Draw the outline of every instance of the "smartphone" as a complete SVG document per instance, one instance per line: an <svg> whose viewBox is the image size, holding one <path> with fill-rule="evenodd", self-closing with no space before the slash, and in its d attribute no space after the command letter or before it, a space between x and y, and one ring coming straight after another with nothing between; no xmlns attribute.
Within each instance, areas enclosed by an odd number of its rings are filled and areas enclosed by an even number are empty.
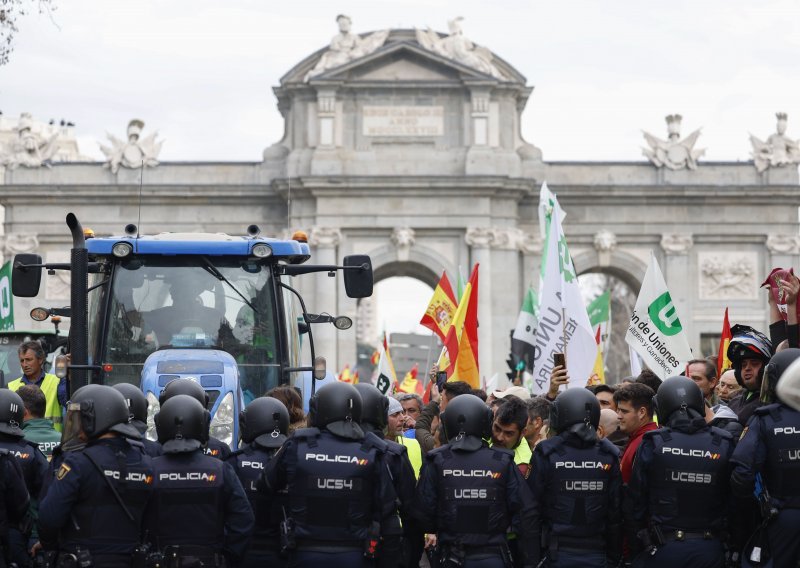
<svg viewBox="0 0 800 568"><path fill-rule="evenodd" d="M447 371L438 371L436 377L436 385L440 392L443 390L444 385L447 381L448 376L447 375Z"/></svg>
<svg viewBox="0 0 800 568"><path fill-rule="evenodd" d="M554 352L553 357L554 366L560 366L566 369L566 361L564 353L555 353Z"/></svg>

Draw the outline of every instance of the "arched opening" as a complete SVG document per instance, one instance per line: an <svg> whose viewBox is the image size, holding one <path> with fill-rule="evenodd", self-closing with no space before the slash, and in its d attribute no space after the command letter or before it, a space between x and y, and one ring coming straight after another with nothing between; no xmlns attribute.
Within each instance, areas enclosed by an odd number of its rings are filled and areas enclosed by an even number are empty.
<svg viewBox="0 0 800 568"><path fill-rule="evenodd" d="M632 288L629 278L623 278L619 271L602 268L594 268L579 275L578 278L585 303L588 307L591 302L607 291L610 293L610 323L607 328L607 337L604 343L604 358L605 376L607 384L615 384L631 374L629 347L625 341L627 329L638 294L638 288ZM594 324L594 330L598 330L598 325Z"/></svg>
<svg viewBox="0 0 800 568"><path fill-rule="evenodd" d="M399 381L415 364L419 364L420 374L424 376L426 365L431 365L438 341L431 331L419 324L438 280L438 275L420 263L396 261L377 267L374 273L375 285L372 297L359 300L357 310L357 333L359 377L371 377L375 367L371 359L385 332L390 339L393 362Z"/></svg>

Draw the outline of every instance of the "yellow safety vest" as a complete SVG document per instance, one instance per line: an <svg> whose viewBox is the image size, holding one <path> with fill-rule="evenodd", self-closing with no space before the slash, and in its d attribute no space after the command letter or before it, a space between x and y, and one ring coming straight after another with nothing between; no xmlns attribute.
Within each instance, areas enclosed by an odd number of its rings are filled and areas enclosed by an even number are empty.
<svg viewBox="0 0 800 568"><path fill-rule="evenodd" d="M408 456L416 477L418 480L422 463L422 454L419 442L415 439L408 438L404 436L397 436L397 442L407 448Z"/></svg>
<svg viewBox="0 0 800 568"><path fill-rule="evenodd" d="M62 413L60 404L59 404L57 391L60 380L58 377L52 374L45 374L40 387L46 399L46 405L44 418L52 420L54 427L58 432L62 432ZM9 390L16 392L23 384L23 378L21 377L12 381L8 385Z"/></svg>
<svg viewBox="0 0 800 568"><path fill-rule="evenodd" d="M531 463L532 456L532 452L526 438L523 436L521 439L520 443L515 449L514 461L517 466L524 464L527 465Z"/></svg>

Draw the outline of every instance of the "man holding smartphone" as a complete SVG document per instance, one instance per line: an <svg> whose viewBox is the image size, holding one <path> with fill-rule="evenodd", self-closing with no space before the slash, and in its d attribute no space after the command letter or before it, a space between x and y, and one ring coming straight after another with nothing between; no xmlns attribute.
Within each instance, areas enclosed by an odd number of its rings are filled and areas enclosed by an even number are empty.
<svg viewBox="0 0 800 568"><path fill-rule="evenodd" d="M565 355L562 353L553 353L553 359L554 365L551 372L550 383L546 398L551 401L555 401L556 398L562 385L568 386L569 382L569 376L567 372Z"/></svg>
<svg viewBox="0 0 800 568"><path fill-rule="evenodd" d="M416 429L415 436L424 454L437 446L432 430L432 423L446 407L449 401L462 394L470 394L472 389L468 383L461 381L450 381L444 383L442 391L435 384L431 389L431 402L425 406L420 417L416 422ZM434 364L429 375L430 380L436 380L439 371L438 366Z"/></svg>

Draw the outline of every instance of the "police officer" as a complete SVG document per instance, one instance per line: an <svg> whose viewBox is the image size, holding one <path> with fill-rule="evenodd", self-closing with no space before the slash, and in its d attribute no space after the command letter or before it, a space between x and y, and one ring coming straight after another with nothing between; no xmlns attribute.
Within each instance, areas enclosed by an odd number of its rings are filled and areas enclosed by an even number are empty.
<svg viewBox="0 0 800 568"><path fill-rule="evenodd" d="M5 450L16 459L21 468L28 493L33 497L32 502L34 514L37 506L36 497L40 494L48 468L48 461L36 443L25 439L22 427L24 412L24 404L20 396L15 392L5 389L0 389L0 448ZM30 556L28 552L35 542L28 542L29 533L31 526L11 527L9 534L9 546L11 560L22 567L30 564Z"/></svg>
<svg viewBox="0 0 800 568"><path fill-rule="evenodd" d="M724 554L723 536L731 498L729 480L734 441L729 432L707 425L705 421L705 406L702 392L693 380L680 376L666 379L659 389L654 401L662 428L646 433L636 455L626 497L630 499L630 510L640 542L644 548L637 560L640 566L655 567L690 566L700 568L722 567ZM636 546L635 538L628 540Z"/></svg>
<svg viewBox="0 0 800 568"><path fill-rule="evenodd" d="M169 382L159 396L159 404L163 405L170 397L180 394L188 395L196 399L207 409L209 404L209 394L196 382L187 378L178 378ZM203 450L205 454L223 460L227 459L231 455L231 450L229 445L216 438L208 435Z"/></svg>
<svg viewBox="0 0 800 568"><path fill-rule="evenodd" d="M260 566L284 566L286 561L280 554L280 525L286 505L286 492L279 493L271 502L263 493L257 491L257 483L267 464L277 450L287 439L290 418L286 406L280 401L271 397L261 397L255 399L240 413L239 424L243 445L225 461L234 467L255 515L255 529L249 547L240 565L244 568L254 568Z"/></svg>
<svg viewBox="0 0 800 568"><path fill-rule="evenodd" d="M756 492L762 510L762 523L761 528L746 548L743 555L743 566L795 566L800 558L800 462L800 412L785 405L778 390L778 402L757 409L742 436L732 458L734 468L731 478L731 487L736 495L747 498ZM777 353L766 366L765 379L775 382L779 385L783 374L789 366L800 358L800 349L791 348Z"/></svg>
<svg viewBox="0 0 800 568"><path fill-rule="evenodd" d="M204 454L202 449L207 439L210 419L208 411L193 397L186 395L173 395L162 406L154 418L163 455L153 459L154 481L154 495L146 517L145 528L148 540L164 555L164 564L169 567L188 566L208 566L223 567L227 564L236 565L243 555L253 528L253 513L243 488L231 465Z"/></svg>
<svg viewBox="0 0 800 568"><path fill-rule="evenodd" d="M585 388L573 388L561 393L553 403L550 416L550 426L557 435L541 442L535 448L528 482L537 505L537 518L534 527L541 527L543 552L549 560L548 567L605 567L607 556L615 566L621 555L621 479L618 448L606 439L599 440L597 434L601 410L597 397Z"/></svg>
<svg viewBox="0 0 800 568"><path fill-rule="evenodd" d="M28 515L29 505L29 495L24 480L23 474L18 462L13 458L7 450L0 449L0 495L3 495L0 499L0 565L5 566L11 561L9 546L9 529L22 524Z"/></svg>
<svg viewBox="0 0 800 568"><path fill-rule="evenodd" d="M382 549L378 564L383 567L397 567L406 565L403 542L404 527L409 521L415 491L416 479L412 466L409 460L406 447L392 440L384 439L387 425L389 401L375 386L365 383L360 383L354 386L362 398L362 412L360 424L368 436L375 436L383 445L384 458L389 472L397 499L398 511L390 517L382 527ZM418 557L415 565L419 564Z"/></svg>
<svg viewBox="0 0 800 568"><path fill-rule="evenodd" d="M524 558L522 563L527 566L536 557L535 540L530 532L535 512L532 496L514 460L514 453L503 448L489 447L485 440L490 437L493 417L491 409L474 395L466 394L451 399L441 417L448 443L427 453L424 460L417 489L416 509L427 532L437 534L442 558L442 566L472 568L502 568L511 566L511 560L506 541L506 532L511 528L517 535Z"/></svg>
<svg viewBox="0 0 800 568"><path fill-rule="evenodd" d="M161 447L159 443L155 441L147 439L145 435L147 430L147 412L149 403L143 392L137 387L129 383L121 383L113 386L116 390L120 392L126 400L130 414L130 423L141 435L141 441L144 447L145 453L151 457L155 457L161 454Z"/></svg>
<svg viewBox="0 0 800 568"><path fill-rule="evenodd" d="M144 455L142 446L134 440L141 436L129 422L129 411L123 395L109 386L91 384L77 389L67 407L63 447L68 447L71 439L78 438L87 444L84 450L67 452L39 508L39 535L45 550L58 550L58 566L102 566L112 568L130 566L132 555L140 543L143 513L153 489L153 470L149 456Z"/></svg>
<svg viewBox="0 0 800 568"><path fill-rule="evenodd" d="M295 431L267 466L259 488L272 498L279 490L288 489L287 518L282 536L284 546L292 551L290 565L300 567L352 568L373 566L372 558L377 557L382 524L395 512L395 495L384 463L380 445L375 443L375 437L366 437L359 423L362 412L362 398L354 386L335 381L320 388L310 400L309 420L312 427Z"/></svg>

